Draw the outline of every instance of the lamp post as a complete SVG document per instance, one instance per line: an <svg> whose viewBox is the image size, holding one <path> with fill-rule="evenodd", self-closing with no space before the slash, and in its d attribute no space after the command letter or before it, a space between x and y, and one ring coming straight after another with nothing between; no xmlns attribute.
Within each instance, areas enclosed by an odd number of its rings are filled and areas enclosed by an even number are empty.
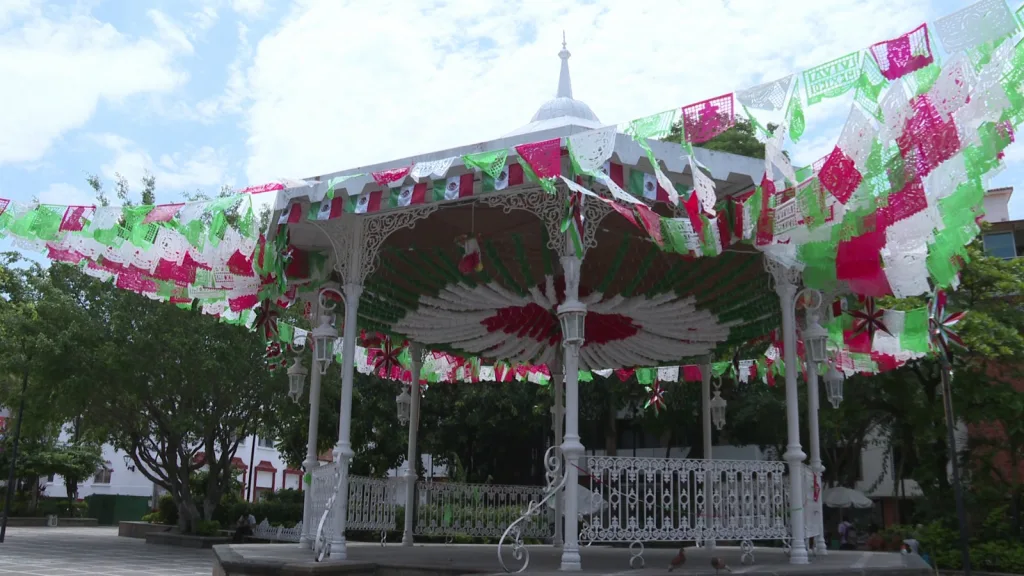
<svg viewBox="0 0 1024 576"><path fill-rule="evenodd" d="M397 415L399 422L403 427L410 423L410 418L412 398L407 389L403 384L402 391L396 398Z"/></svg>
<svg viewBox="0 0 1024 576"><path fill-rule="evenodd" d="M951 391L952 367L947 354L943 353L940 359L940 365L943 401L945 420L947 431L947 440L955 502L958 519L963 569L963 575L971 576L972 570L969 543L969 537L963 489L960 476L955 434L955 420L953 414Z"/></svg>
<svg viewBox="0 0 1024 576"><path fill-rule="evenodd" d="M2 517L2 521L0 521L0 543L4 542L5 536L15 488L16 465L20 440L21 425L24 413L26 395L29 378L29 370L27 361L23 373L23 379L18 414L15 429L11 457L11 463L7 483L5 489L5 504Z"/></svg>
<svg viewBox="0 0 1024 576"><path fill-rule="evenodd" d="M413 341L410 345L412 361L412 369L411 380L408 391L404 390L396 399L399 420L408 424L407 464L405 477L407 490L405 506L404 530L402 546L412 546L414 542L414 517L417 504L416 493L417 469L417 438L421 399L422 394L419 386L424 356L422 347Z"/></svg>
<svg viewBox="0 0 1024 576"><path fill-rule="evenodd" d="M806 379L808 395L808 423L809 433L810 467L815 484L820 487L820 480L825 470L821 458L819 422L819 410L818 365L827 359L827 349L828 332L820 323L820 311L825 298L816 290L809 292L817 297L813 305L806 308L806 323L803 332L807 367L806 372ZM814 529L813 535L815 554L827 555L827 548L824 538L824 527L820 504L818 502L821 492L817 492L812 506Z"/></svg>
<svg viewBox="0 0 1024 576"><path fill-rule="evenodd" d="M289 390L288 395L291 400L297 404L299 403L304 389L306 378L310 372L303 366L301 359L297 358L287 372L289 383Z"/></svg>
<svg viewBox="0 0 1024 576"><path fill-rule="evenodd" d="M326 374L332 359L334 344L338 337L338 332L336 328L333 324L334 319L332 315L323 315L319 326L313 330L312 335L314 342L314 360L320 371L321 375Z"/></svg>
<svg viewBox="0 0 1024 576"><path fill-rule="evenodd" d="M565 524L560 569L564 571L581 571L579 547L579 511L578 460L586 452L579 435L579 393L578 382L580 349L584 342L586 305L579 301L579 290L581 259L575 256L561 256L565 280L565 300L557 308L561 328L564 359L563 363L565 387L565 433L561 447L562 456L565 463Z"/></svg>
<svg viewBox="0 0 1024 576"><path fill-rule="evenodd" d="M721 397L720 387L721 385L720 381L715 384L714 396L710 399L711 420L717 430L721 431L726 423L726 415L727 401Z"/></svg>
<svg viewBox="0 0 1024 576"><path fill-rule="evenodd" d="M829 363L829 368L825 375L825 381L827 397L833 408L838 409L843 399L843 389L845 377L844 373L838 370L833 363Z"/></svg>

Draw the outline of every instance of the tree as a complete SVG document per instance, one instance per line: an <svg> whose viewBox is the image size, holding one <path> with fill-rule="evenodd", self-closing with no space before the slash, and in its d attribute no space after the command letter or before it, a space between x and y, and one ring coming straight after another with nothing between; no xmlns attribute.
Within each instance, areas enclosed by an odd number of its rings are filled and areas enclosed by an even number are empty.
<svg viewBox="0 0 1024 576"><path fill-rule="evenodd" d="M1018 358L1024 357L1024 312L1020 308L1017 295L1024 293L1024 261L985 257L979 240L969 245L959 288L949 294L948 309L969 311L956 328L967 349L954 349L953 404L957 419L967 424L999 424L1007 427L1007 438L1020 443L1009 447L1006 453L1024 452L1024 436L1018 435L1012 428L1021 417L1007 409L1017 405L1008 398L1015 393L1010 382L1023 376ZM897 486L905 478L913 479L921 486L927 505L922 510L935 515L943 515L954 496L948 474L949 457L938 359L927 357L909 363L900 369L861 380L867 390L861 405L878 412L886 436L891 442L890 453L900 452L900 460L894 463ZM925 305L924 298L882 301L881 306L907 309ZM1020 494L1024 486L1011 475L1012 485L1004 486L1010 494ZM974 475L975 482L1000 481L991 474ZM974 464L984 467L984 457Z"/></svg>
<svg viewBox="0 0 1024 576"><path fill-rule="evenodd" d="M551 430L551 389L527 382L513 382L506 384L476 383L437 384L426 391L421 405L420 444L419 452L432 454L436 462L449 466L449 476L471 482L490 482L502 484L536 484L543 479L542 455ZM527 469L521 463L531 463Z"/></svg>
<svg viewBox="0 0 1024 576"><path fill-rule="evenodd" d="M756 126L746 118L735 118L735 123L729 128L714 138L697 146L704 149L731 153L754 158L765 159L765 144L757 138ZM683 139L683 124L681 119L673 125L670 133L663 141L681 143ZM778 126L770 123L766 126L769 132L773 132Z"/></svg>
<svg viewBox="0 0 1024 576"><path fill-rule="evenodd" d="M47 328L41 332L52 341L43 375L49 383L50 408L66 422L79 416L95 434L128 454L140 472L171 495L179 509L179 527L186 532L194 531L200 519L211 519L222 495L236 473L231 464L240 438L253 434L272 413L269 409L288 390L282 374L269 374L263 366L264 345L259 336L200 313L195 306L178 307L155 301L86 276L76 267L54 264L48 274L52 289L37 301L38 315ZM190 477L202 468L209 472L203 499L198 502L190 488ZM142 196L143 203L155 203L155 181L147 175ZM126 184L118 184L118 195L123 202L131 202Z"/></svg>

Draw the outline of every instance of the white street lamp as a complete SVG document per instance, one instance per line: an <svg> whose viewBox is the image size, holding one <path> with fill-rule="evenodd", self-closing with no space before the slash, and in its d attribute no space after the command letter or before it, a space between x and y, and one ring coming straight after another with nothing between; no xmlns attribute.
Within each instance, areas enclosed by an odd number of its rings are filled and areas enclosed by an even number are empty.
<svg viewBox="0 0 1024 576"><path fill-rule="evenodd" d="M337 329L332 325L333 317L330 315L325 315L321 317L321 323L317 328L313 330L312 335L314 342L314 360L320 370L321 375L326 373L332 359L334 348L334 343L338 337Z"/></svg>
<svg viewBox="0 0 1024 576"><path fill-rule="evenodd" d="M407 425L410 421L411 417L411 404L412 398L407 389L403 386L402 392L396 398L396 403L399 423L403 426Z"/></svg>
<svg viewBox="0 0 1024 576"><path fill-rule="evenodd" d="M825 361L827 357L826 352L826 346L829 334L827 330L821 326L818 320L818 315L816 310L813 312L809 311L807 315L807 326L803 334L803 339L806 346L807 359L809 364L816 364Z"/></svg>
<svg viewBox="0 0 1024 576"><path fill-rule="evenodd" d="M289 382L289 391L288 395L295 403L299 403L309 371L303 366L300 359L296 359L292 365L287 371Z"/></svg>
<svg viewBox="0 0 1024 576"><path fill-rule="evenodd" d="M843 387L845 375L832 364L829 364L829 368L824 377L825 381L827 397L834 408L838 409L843 399Z"/></svg>
<svg viewBox="0 0 1024 576"><path fill-rule="evenodd" d="M720 396L720 391L715 389L714 395L709 402L710 406L712 421L717 430L721 431L726 423L726 415L727 401Z"/></svg>
<svg viewBox="0 0 1024 576"><path fill-rule="evenodd" d="M557 311L560 321L563 339L563 343L568 344L580 344L584 341L585 327L586 306L577 300L569 300L558 306Z"/></svg>

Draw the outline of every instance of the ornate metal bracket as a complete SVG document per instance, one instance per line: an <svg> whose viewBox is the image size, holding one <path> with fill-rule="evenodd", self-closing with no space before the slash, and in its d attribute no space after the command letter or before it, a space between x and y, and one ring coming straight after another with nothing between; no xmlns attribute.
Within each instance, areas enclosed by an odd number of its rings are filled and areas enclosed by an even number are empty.
<svg viewBox="0 0 1024 576"><path fill-rule="evenodd" d="M482 202L486 205L493 207L500 207L506 215L514 210L528 211L538 217L545 225L548 235L547 247L560 255L565 254L566 247L565 236L560 230L560 216L563 208L561 194L555 195L550 194L538 188L523 192L497 195L486 195L481 197Z"/></svg>
<svg viewBox="0 0 1024 576"><path fill-rule="evenodd" d="M338 462L337 469L335 475L335 488L331 496L326 504L325 509L318 524L314 542L314 561L321 562L330 555L330 541L325 530L328 518L342 486L342 475L340 462Z"/></svg>
<svg viewBox="0 0 1024 576"><path fill-rule="evenodd" d="M531 501L522 515L508 526L500 538L497 548L498 561L505 573L512 572L506 565L502 556L502 548L507 538L511 538L512 555L515 560L524 563L514 572L521 573L529 566L529 550L524 546L521 526L530 518L539 514L548 501L564 488L567 478L564 472L564 459L558 446L551 446L545 453L544 457L547 483L543 496L538 502Z"/></svg>

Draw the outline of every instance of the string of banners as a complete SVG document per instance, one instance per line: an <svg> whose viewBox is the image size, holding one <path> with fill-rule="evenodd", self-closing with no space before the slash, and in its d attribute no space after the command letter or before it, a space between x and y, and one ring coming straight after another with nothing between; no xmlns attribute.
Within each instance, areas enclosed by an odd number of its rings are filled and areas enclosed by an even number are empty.
<svg viewBox="0 0 1024 576"><path fill-rule="evenodd" d="M573 193L566 206L565 228L579 238L586 224L580 216L583 202L602 201L645 232L664 250L692 256L715 256L738 241L753 245L775 260L803 269L806 285L825 288L841 281L858 295L904 297L929 293L933 287L955 287L967 244L978 234L986 179L1003 168L1002 157L1024 117L1024 47L1017 43L1018 19L1002 0L983 0L939 20L796 74L628 122L557 139L364 174L345 175L319 182L280 180L210 201L152 206L64 206L0 200L0 234L13 238L18 248L42 252L53 260L71 263L122 288L181 305L198 300L205 311L235 321L255 310L268 316L272 305L326 279L325 256L290 246L285 228L304 219L327 219L426 202L450 201L533 182L552 192L559 183ZM714 182L694 155L694 148L724 133L743 117L755 127L765 144L765 173L758 187L743 196L717 199ZM805 109L850 93L855 103L831 153L807 167L794 168L784 147L799 142L806 130ZM692 189L671 181L651 147L675 128L681 131L681 152L691 170ZM252 194L277 193L284 231L267 241L259 234L252 213ZM651 161L652 173L630 170L613 158L615 137L621 129L642 147ZM679 217L661 217L650 206L653 201L678 206ZM306 213L290 200L302 195L313 201ZM571 170L563 172L563 148L571 158Z"/></svg>

